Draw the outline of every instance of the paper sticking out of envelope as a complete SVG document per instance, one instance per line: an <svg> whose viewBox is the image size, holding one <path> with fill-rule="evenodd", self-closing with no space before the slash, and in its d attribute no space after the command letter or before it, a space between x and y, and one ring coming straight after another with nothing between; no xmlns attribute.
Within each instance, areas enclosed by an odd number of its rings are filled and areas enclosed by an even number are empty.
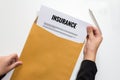
<svg viewBox="0 0 120 80"><path fill-rule="evenodd" d="M86 36L86 27L91 24L89 24L83 21L77 19L68 15L62 13L52 9L45 6L42 6L40 9L40 11L38 15L39 15L38 19L37 24L43 28L57 36L70 40L76 42L80 43L83 42Z"/></svg>
<svg viewBox="0 0 120 80"><path fill-rule="evenodd" d="M80 20L79 20L67 15L52 9L44 6L42 6L39 12L38 18L33 24L31 30L27 39L20 57L20 60L23 61L23 65L16 68L12 75L11 80L69 80L73 71L74 68L79 55L82 49L86 35L86 28L89 24Z"/></svg>

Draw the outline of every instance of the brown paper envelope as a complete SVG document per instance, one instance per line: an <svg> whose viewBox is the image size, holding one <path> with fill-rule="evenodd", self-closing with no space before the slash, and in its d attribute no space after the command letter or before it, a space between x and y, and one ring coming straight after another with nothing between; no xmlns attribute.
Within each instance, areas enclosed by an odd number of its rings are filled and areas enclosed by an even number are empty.
<svg viewBox="0 0 120 80"><path fill-rule="evenodd" d="M22 52L21 55L20 60L23 61L23 65L16 68L11 78L11 80L69 80L71 76L73 69L74 68L79 55L83 46L83 43L78 43L65 39L58 37L51 33L40 27L34 23L28 37Z"/></svg>

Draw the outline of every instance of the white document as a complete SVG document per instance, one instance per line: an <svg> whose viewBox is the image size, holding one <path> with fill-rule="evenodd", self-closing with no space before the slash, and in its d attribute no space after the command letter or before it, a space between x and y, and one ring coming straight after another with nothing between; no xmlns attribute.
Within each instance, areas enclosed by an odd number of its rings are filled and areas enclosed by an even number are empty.
<svg viewBox="0 0 120 80"><path fill-rule="evenodd" d="M45 6L41 6L40 10L38 14L38 18L37 25L38 25L46 30L59 37L69 40L80 43L82 42L83 43L87 34L86 30L87 26L91 25L90 24L86 22L82 21L70 16L55 10L47 7Z"/></svg>

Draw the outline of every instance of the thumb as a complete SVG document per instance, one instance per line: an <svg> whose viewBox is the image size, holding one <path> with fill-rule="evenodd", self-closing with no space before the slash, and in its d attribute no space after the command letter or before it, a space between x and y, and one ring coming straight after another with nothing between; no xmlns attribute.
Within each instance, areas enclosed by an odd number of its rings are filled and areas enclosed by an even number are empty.
<svg viewBox="0 0 120 80"><path fill-rule="evenodd" d="M15 62L14 62L9 66L10 70L11 70L19 66L20 65L22 65L22 61L17 61Z"/></svg>
<svg viewBox="0 0 120 80"><path fill-rule="evenodd" d="M9 68L10 70L22 64L22 61L19 61L18 58L17 54L12 54L8 56L8 62Z"/></svg>
<svg viewBox="0 0 120 80"><path fill-rule="evenodd" d="M88 28L87 26L87 36L90 38L94 36L93 29L90 25Z"/></svg>

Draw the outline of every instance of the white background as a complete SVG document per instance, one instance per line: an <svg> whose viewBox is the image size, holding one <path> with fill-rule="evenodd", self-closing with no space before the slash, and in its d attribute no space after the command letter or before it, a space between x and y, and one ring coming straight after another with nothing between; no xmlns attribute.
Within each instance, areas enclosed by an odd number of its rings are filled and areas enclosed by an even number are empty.
<svg viewBox="0 0 120 80"><path fill-rule="evenodd" d="M120 29L120 1L118 0L0 0L0 56L5 55L7 55L15 52L19 54L20 55L30 30L33 22L37 15L38 10L39 11L41 4L44 4L60 11L68 14L79 19L89 22L92 24L92 22L88 14L88 8L91 8L97 19L103 34L104 39L99 49L96 62L97 63L98 71L97 75L96 76L96 80L120 80L119 74L120 70L120 57L120 37L119 39ZM74 80L75 76L75 75L77 72L77 68L79 68L79 63L80 63L82 59L82 55L80 55L80 60L79 58L77 66L78 65L75 69L71 78L71 80ZM10 74L9 74L2 80L9 80Z"/></svg>

